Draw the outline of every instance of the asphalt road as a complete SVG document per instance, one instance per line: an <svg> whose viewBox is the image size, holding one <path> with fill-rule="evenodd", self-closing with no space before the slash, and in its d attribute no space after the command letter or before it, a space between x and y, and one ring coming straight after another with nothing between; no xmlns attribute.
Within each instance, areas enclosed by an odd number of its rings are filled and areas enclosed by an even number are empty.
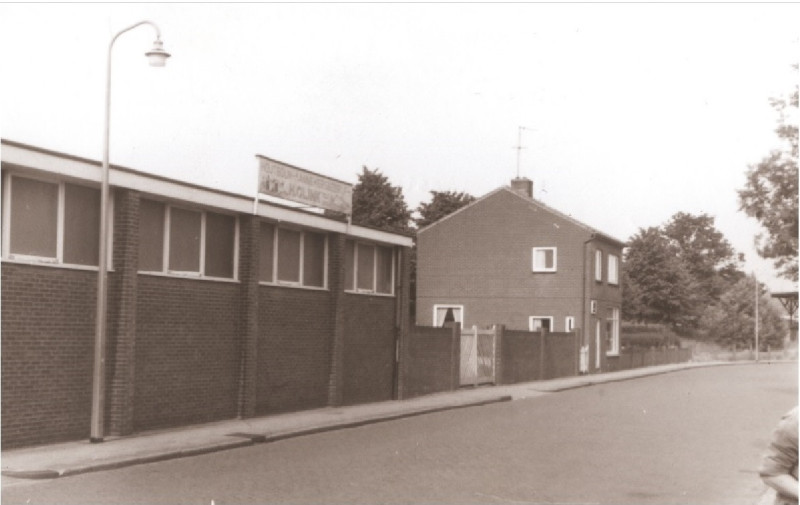
<svg viewBox="0 0 800 505"><path fill-rule="evenodd" d="M2 488L2 504L109 503L177 504L294 503L403 503L492 504L515 503L694 504L755 505L764 489L755 470L778 418L797 403L798 364L750 364L696 369L579 389L529 399L455 410L194 457L46 481L20 481Z"/></svg>

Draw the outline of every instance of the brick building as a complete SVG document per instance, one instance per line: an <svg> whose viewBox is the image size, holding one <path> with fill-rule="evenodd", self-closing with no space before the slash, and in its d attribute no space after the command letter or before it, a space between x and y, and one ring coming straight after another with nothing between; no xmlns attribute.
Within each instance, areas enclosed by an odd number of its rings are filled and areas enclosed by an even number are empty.
<svg viewBox="0 0 800 505"><path fill-rule="evenodd" d="M413 240L408 236L357 226L321 214L232 194L113 166L110 172L112 230L109 247L108 302L104 432L113 435L242 417L395 398L402 379L397 350L408 320L408 252ZM2 444L4 448L89 438L91 415L99 234L100 170L97 162L14 142L2 140Z"/></svg>
<svg viewBox="0 0 800 505"><path fill-rule="evenodd" d="M502 187L484 196L467 206L418 232L417 241L417 271L416 324L440 326L449 321L460 322L463 326L501 324L512 330L567 332L577 331L581 333L580 371L590 373L608 369L619 355L619 338L621 303L620 271L623 243L533 199L532 182L527 179L514 179L510 187Z"/></svg>

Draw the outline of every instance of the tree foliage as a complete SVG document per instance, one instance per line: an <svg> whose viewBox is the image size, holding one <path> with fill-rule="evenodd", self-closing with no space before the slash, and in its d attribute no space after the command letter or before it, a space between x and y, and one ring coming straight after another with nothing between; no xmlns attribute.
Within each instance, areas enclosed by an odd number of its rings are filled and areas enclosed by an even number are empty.
<svg viewBox="0 0 800 505"><path fill-rule="evenodd" d="M662 226L642 229L628 241L623 266L623 317L629 321L666 324L676 331L684 335L696 332L699 328L701 316L706 307L717 302L726 290L744 276L740 269L742 258L719 231L714 227L714 218L705 214L695 215L679 212Z"/></svg>
<svg viewBox="0 0 800 505"><path fill-rule="evenodd" d="M430 191L432 197L430 202L422 202L416 210L420 217L415 218L416 225L420 228L427 226L456 211L474 201L475 197L466 193L462 192L447 191L443 192L435 191Z"/></svg>
<svg viewBox="0 0 800 505"><path fill-rule="evenodd" d="M694 282L679 257L676 246L666 237L658 227L651 227L640 231L629 239L623 266L623 318L630 321L667 324L672 327L681 327L687 324L693 302Z"/></svg>
<svg viewBox="0 0 800 505"><path fill-rule="evenodd" d="M749 347L755 343L756 281L753 277L744 277L724 293L719 301L707 307L702 315L700 325L705 338L729 347L735 345L740 348ZM763 286L758 284L758 294L759 348L765 351L769 345L772 349L782 347L784 337L788 331L780 310L773 306Z"/></svg>
<svg viewBox="0 0 800 505"><path fill-rule="evenodd" d="M783 277L797 281L798 277L798 127L789 123L792 109L796 119L798 106L798 90L787 99L772 99L772 104L779 114L779 125L775 130L782 143L780 148L774 150L758 163L749 167L747 172L745 187L738 192L740 208L749 216L754 217L767 232L767 237L761 235L757 237L758 252L762 257L774 260L779 272Z"/></svg>
<svg viewBox="0 0 800 505"><path fill-rule="evenodd" d="M744 275L740 269L743 258L742 254L737 254L723 234L714 227L714 217L704 214L696 215L680 212L673 216L667 224L662 227L663 233L676 247L677 255L695 282L698 290L697 294L701 299L716 300L727 287Z"/></svg>
<svg viewBox="0 0 800 505"><path fill-rule="evenodd" d="M364 166L353 191L353 207L352 222L356 224L370 226L386 230L405 232L410 230L411 215L403 195L402 188L391 185L387 177L380 173L379 169L371 170Z"/></svg>

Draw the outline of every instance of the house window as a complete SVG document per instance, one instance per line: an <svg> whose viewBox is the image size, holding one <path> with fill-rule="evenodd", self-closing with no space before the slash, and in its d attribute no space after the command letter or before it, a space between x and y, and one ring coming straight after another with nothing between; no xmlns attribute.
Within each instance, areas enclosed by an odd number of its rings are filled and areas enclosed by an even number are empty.
<svg viewBox="0 0 800 505"><path fill-rule="evenodd" d="M440 305L436 304L433 309L433 326L438 327L443 327L450 324L459 323L463 326L463 305Z"/></svg>
<svg viewBox="0 0 800 505"><path fill-rule="evenodd" d="M608 256L608 271L607 275L609 284L617 285L619 282L619 257L610 253Z"/></svg>
<svg viewBox="0 0 800 505"><path fill-rule="evenodd" d="M142 198L140 202L140 213L139 270L143 272L172 274L225 279L234 279L236 268L237 219L231 216L208 211L188 209Z"/></svg>
<svg viewBox="0 0 800 505"><path fill-rule="evenodd" d="M373 244L350 241L346 241L345 248L345 290L363 293L371 293L393 295L394 291L394 252L393 248Z"/></svg>
<svg viewBox="0 0 800 505"><path fill-rule="evenodd" d="M555 272L557 265L557 248L553 247L533 247L533 272Z"/></svg>
<svg viewBox="0 0 800 505"><path fill-rule="evenodd" d="M598 282L602 282L602 273L603 257L602 259L603 254L601 250L595 250L595 280Z"/></svg>
<svg viewBox="0 0 800 505"><path fill-rule="evenodd" d="M276 283L287 285L321 288L326 287L326 248L327 240L324 234L314 232L278 227L270 223L261 222L259 232L259 281L266 283Z"/></svg>
<svg viewBox="0 0 800 505"><path fill-rule="evenodd" d="M9 259L61 264L91 266L98 265L100 226L100 191L95 188L68 183L47 181L9 175L5 181L4 194L5 205L4 220L4 251Z"/></svg>
<svg viewBox="0 0 800 505"><path fill-rule="evenodd" d="M606 323L606 355L619 355L620 329L620 310L617 308L613 308L608 310L608 317Z"/></svg>
<svg viewBox="0 0 800 505"><path fill-rule="evenodd" d="M574 331L575 327L575 318L572 316L567 316L565 319L565 330L566 332L570 332Z"/></svg>
<svg viewBox="0 0 800 505"><path fill-rule="evenodd" d="M549 332L553 330L553 316L531 316L529 319L529 331L533 332L537 332L542 331Z"/></svg>

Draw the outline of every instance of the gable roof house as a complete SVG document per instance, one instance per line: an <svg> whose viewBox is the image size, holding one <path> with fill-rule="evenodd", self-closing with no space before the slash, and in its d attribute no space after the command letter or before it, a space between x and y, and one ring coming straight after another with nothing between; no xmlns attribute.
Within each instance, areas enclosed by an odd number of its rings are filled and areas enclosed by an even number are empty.
<svg viewBox="0 0 800 505"><path fill-rule="evenodd" d="M566 332L578 331L582 352L580 372L592 373L608 369L608 360L618 356L622 297L620 279L623 242L603 233L533 199L533 183L528 178L513 179L510 187L500 187L417 233L417 273L416 324L439 326L455 320L465 327L502 324L511 330Z"/></svg>

